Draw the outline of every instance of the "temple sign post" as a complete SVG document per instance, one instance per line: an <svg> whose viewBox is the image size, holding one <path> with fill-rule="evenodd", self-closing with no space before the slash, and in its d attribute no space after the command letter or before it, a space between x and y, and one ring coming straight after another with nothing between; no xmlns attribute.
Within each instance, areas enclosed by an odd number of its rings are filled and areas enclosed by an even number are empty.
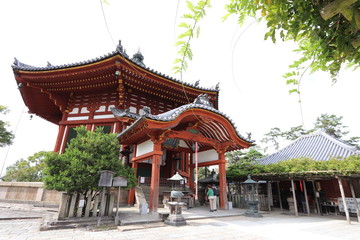
<svg viewBox="0 0 360 240"><path fill-rule="evenodd" d="M120 195L121 187L126 187L127 185L127 179L124 177L120 176L113 178L113 187L118 187L118 191L117 200L116 210L115 225L118 225L119 223L119 211Z"/></svg>
<svg viewBox="0 0 360 240"><path fill-rule="evenodd" d="M99 187L103 187L102 195L101 199L100 210L99 215L97 221L97 225L99 228L101 221L101 219L105 212L105 208L106 202L105 197L106 187L112 187L113 177L114 172L107 170L103 170L101 171L100 172L100 179L98 185Z"/></svg>

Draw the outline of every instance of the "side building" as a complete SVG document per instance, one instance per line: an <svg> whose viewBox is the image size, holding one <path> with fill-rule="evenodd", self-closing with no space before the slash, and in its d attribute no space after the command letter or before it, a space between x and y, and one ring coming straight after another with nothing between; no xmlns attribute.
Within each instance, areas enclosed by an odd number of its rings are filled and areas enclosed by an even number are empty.
<svg viewBox="0 0 360 240"><path fill-rule="evenodd" d="M338 214L344 212L349 220L349 213L359 214L356 207L360 207L360 181L359 170L355 165L354 168L349 171L342 171L338 169L324 170L302 171L290 173L266 174L260 174L257 178L263 180L267 180L270 185L267 191L268 198L273 204L273 206L288 209L296 213L301 212L308 214L312 213L325 214L333 213ZM356 147L352 146L321 131L317 131L300 137L287 146L272 154L257 160L259 164L267 165L298 158L309 158L318 161L330 161L334 159L342 160L348 157L360 155L360 151Z"/></svg>

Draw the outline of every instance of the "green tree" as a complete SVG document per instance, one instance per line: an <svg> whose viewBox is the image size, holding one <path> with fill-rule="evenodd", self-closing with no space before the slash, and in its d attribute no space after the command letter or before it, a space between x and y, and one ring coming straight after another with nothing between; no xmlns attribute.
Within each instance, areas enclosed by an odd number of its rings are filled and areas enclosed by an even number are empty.
<svg viewBox="0 0 360 240"><path fill-rule="evenodd" d="M208 167L201 167L199 168L198 169L198 178L200 179L210 176L210 171Z"/></svg>
<svg viewBox="0 0 360 240"><path fill-rule="evenodd" d="M237 150L226 153L226 157L227 157L229 163L232 164L240 163L245 162L251 163L255 161L255 160L259 158L264 157L264 155L260 152L252 147L248 150Z"/></svg>
<svg viewBox="0 0 360 240"><path fill-rule="evenodd" d="M227 153L226 156L230 164L227 170L227 178L232 179L238 178L240 176L246 176L258 172L256 159L260 158L265 156L262 153L257 150L253 148L249 149L251 150L238 150L230 152Z"/></svg>
<svg viewBox="0 0 360 240"><path fill-rule="evenodd" d="M3 181L32 182L41 182L43 178L43 174L42 172L45 166L44 159L54 154L53 152L39 151L41 152L36 153L28 158L27 160L21 159L17 161L6 169L6 175L2 179Z"/></svg>
<svg viewBox="0 0 360 240"><path fill-rule="evenodd" d="M295 85L291 92L299 92L298 85L304 72L308 69L312 72L319 70L329 72L333 80L336 81L340 69L345 65L351 67L358 68L360 64L360 37L359 33L360 25L360 1L356 0L294 0L290 1L272 0L230 0L225 6L227 12L225 19L231 15L236 15L238 18L238 22L241 26L249 16L265 22L268 30L263 37L266 39L271 39L274 43L278 40L287 41L289 40L298 43L299 48L295 51L301 53L301 57L289 67L295 70L283 75L287 80L287 84ZM204 6L204 1L198 1L198 4L187 4L191 14L186 14L187 18L193 20L193 24L181 25L181 27L186 26L186 36L189 40L194 36L192 29L198 28L198 15L194 14L194 9L201 9L201 17L205 16L205 8L196 8L193 6ZM178 51L183 60L191 51L190 46L185 44L190 40L182 42L182 45L186 47L186 51ZM206 1L206 6L210 6L210 1ZM182 70L186 70L186 66L181 65ZM187 58L191 60L192 54Z"/></svg>
<svg viewBox="0 0 360 240"><path fill-rule="evenodd" d="M81 193L85 194L89 190L99 190L98 184L101 170L109 170L115 172L115 176L120 175L128 179L128 187L134 187L136 183L133 170L130 167L121 165L119 158L119 152L120 146L115 134L109 134L103 133L102 129L98 128L96 132L88 131L83 126L75 129L77 133L77 136L71 140L64 153L51 156L45 159L46 165L44 172L44 181L47 188L63 191Z"/></svg>
<svg viewBox="0 0 360 240"><path fill-rule="evenodd" d="M277 150L279 149L281 140L288 140L292 141L298 138L303 135L309 134L315 131L320 130L326 133L335 138L340 139L349 144L358 147L357 143L360 139L359 137L352 137L349 139L344 139L349 132L345 130L349 127L343 125L342 121L343 117L341 116L339 117L333 114L322 114L315 120L314 127L309 130L305 130L303 126L301 125L295 127L291 127L289 131L282 131L279 127L271 128L268 133L264 134L264 138L259 142L272 145Z"/></svg>
<svg viewBox="0 0 360 240"><path fill-rule="evenodd" d="M12 132L6 129L9 125L7 122L0 120L0 147L4 147L8 145L11 145L14 138L14 136ZM0 114L4 114L8 113L9 110L4 106L0 105Z"/></svg>
<svg viewBox="0 0 360 240"><path fill-rule="evenodd" d="M342 138L350 132L344 130L347 128L349 127L343 125L342 121L343 117L342 116L338 117L336 115L332 114L321 114L321 116L317 118L315 123L314 124L314 130L320 130L336 138Z"/></svg>

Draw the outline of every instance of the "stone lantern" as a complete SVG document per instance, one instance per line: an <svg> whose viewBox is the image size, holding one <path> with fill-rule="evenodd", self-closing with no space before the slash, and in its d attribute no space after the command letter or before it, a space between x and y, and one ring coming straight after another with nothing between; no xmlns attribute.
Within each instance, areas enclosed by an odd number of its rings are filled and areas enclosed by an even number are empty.
<svg viewBox="0 0 360 240"><path fill-rule="evenodd" d="M258 195L258 184L256 181L252 180L250 175L248 175L248 179L240 184L243 184L245 188L245 201L247 205L247 210L245 213L246 216L257 217L262 217L260 213L258 211L258 202L259 204Z"/></svg>
<svg viewBox="0 0 360 240"><path fill-rule="evenodd" d="M170 199L175 199L177 200L168 202L169 208L170 208L170 212L169 216L165 221L164 223L168 225L177 226L181 226L186 225L186 221L182 215L182 207L186 204L183 202L181 202L181 198L184 194L183 195L182 191L176 191L176 185L175 186L175 188L171 191L170 195ZM182 181L184 180L176 171L176 174L170 178L168 178L168 180L175 181L175 183L178 181Z"/></svg>

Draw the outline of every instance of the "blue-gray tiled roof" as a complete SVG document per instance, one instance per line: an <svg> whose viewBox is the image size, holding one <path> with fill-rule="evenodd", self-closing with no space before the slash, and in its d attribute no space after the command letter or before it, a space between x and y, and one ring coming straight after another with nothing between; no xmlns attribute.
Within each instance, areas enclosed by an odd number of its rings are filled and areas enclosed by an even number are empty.
<svg viewBox="0 0 360 240"><path fill-rule="evenodd" d="M351 155L356 155L360 154L360 151L355 147L347 144L339 140L334 138L327 134L319 131L311 134L302 136L286 147L272 154L256 160L261 164L270 164L295 158L304 157L311 158L317 161L324 161L329 160L332 158L345 158Z"/></svg>

